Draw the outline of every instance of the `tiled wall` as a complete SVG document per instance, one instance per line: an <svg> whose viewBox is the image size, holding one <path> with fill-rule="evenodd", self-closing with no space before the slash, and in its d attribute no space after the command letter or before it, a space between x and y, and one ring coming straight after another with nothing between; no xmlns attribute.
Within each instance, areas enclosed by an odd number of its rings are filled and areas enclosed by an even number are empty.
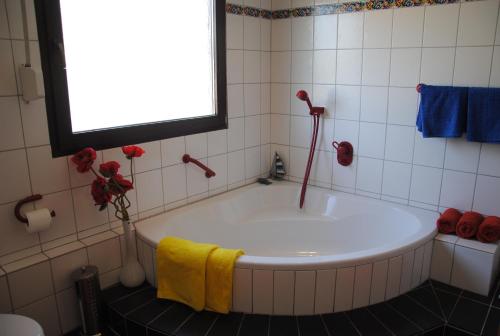
<svg viewBox="0 0 500 336"><path fill-rule="evenodd" d="M499 0L489 0L451 4L363 11L334 15L296 16L272 20L271 63L271 150L279 152L285 161L290 179L298 181L302 180L308 154L312 121L305 104L294 97L298 89L307 89L315 105L325 106L327 110L321 121L317 152L311 175L312 183L326 187L431 209L454 207L464 210L472 209L488 214L500 215L500 145L472 143L459 139L423 139L415 127L418 97L415 87L418 82L440 85L500 86L500 34L497 30ZM354 146L356 157L351 167L339 166L331 145L332 140L349 140ZM313 0L273 0L273 10L293 8L314 5ZM317 0L316 5L331 2Z"/></svg>
<svg viewBox="0 0 500 336"><path fill-rule="evenodd" d="M116 282L121 264L118 235L120 223L115 220L111 211L98 212L89 193L92 176L78 174L67 157L52 159L43 99L25 104L20 97L21 92L16 70L24 61L24 50L20 0L0 0L0 174L2 181L0 196L0 313L13 311L35 317L44 326L47 335L56 335L69 330L77 325L75 298L67 286L60 286L58 278L67 276L76 267L87 262L100 265L102 286ZM144 217L249 183L269 170L270 141L270 19L245 15L227 14L228 27L227 36L229 129L143 144L147 154L135 162L136 185L131 194L133 219ZM36 234L27 234L23 225L14 218L13 211L16 201L34 193L41 193L45 198L34 207L47 207L56 211L57 215L50 230ZM40 63L33 3L28 4L30 43L32 47L32 62L34 67L40 69ZM183 153L188 153L206 164L216 172L216 177L207 180L200 168L180 162ZM115 160L119 161L125 174L129 174L128 162L124 159L120 149L98 151L98 161ZM247 6L270 9L270 1L246 1Z"/></svg>

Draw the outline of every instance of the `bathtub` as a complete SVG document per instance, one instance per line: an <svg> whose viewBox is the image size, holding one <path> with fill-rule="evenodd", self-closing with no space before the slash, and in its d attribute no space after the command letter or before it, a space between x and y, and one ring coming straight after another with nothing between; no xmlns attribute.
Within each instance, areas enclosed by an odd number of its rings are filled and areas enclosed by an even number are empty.
<svg viewBox="0 0 500 336"><path fill-rule="evenodd" d="M289 182L275 182L269 186L254 184L161 214L135 223L139 258L146 271L148 281L156 286L155 267L155 247L162 238L170 235L201 242L215 243L226 248L242 248L247 253L236 261L234 274L232 311L259 314L294 315L313 315L348 310L384 301L406 292L428 279L429 274L437 213L364 197L309 186L304 208L299 210L300 185Z"/></svg>

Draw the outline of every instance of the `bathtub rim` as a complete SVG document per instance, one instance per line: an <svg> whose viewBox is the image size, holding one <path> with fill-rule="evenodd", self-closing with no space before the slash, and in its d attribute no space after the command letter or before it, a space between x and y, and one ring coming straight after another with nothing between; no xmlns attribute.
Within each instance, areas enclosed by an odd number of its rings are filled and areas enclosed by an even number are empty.
<svg viewBox="0 0 500 336"><path fill-rule="evenodd" d="M426 210L398 203L340 191L314 186L309 186L310 189L316 189L322 192L352 199L361 199L366 202L393 207L407 212L415 216L421 224L420 230L404 240L384 246L354 252L332 255L297 257L272 257L245 255L239 257L235 264L235 268L270 270L318 270L356 266L372 263L398 256L415 249L423 245L434 238L437 233L435 222L439 214L437 211ZM230 198L234 195L256 188L265 188L269 186L253 183L248 185L192 203L187 204L165 212L134 222L138 239L149 245L155 250L159 241L152 239L141 232L141 225L155 218L172 215L184 211L190 207L204 205ZM299 183L287 181L273 181L273 184L301 187Z"/></svg>

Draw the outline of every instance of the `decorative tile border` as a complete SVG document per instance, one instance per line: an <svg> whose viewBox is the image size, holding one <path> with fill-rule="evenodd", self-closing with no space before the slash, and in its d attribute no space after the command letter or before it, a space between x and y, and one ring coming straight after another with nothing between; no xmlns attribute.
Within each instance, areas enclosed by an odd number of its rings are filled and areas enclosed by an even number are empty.
<svg viewBox="0 0 500 336"><path fill-rule="evenodd" d="M461 2L484 1L482 0L369 0L367 1L357 1L329 4L278 10L274 11L232 4L226 4L226 13L238 15L242 15L256 17L261 17L267 19L284 19L292 17L301 17L325 15L348 13L363 11L397 8L416 7L426 5L436 5L451 4Z"/></svg>

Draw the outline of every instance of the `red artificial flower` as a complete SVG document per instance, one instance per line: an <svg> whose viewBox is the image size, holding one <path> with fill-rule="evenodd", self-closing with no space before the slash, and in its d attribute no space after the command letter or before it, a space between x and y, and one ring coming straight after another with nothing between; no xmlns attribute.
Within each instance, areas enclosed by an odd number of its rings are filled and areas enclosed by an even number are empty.
<svg viewBox="0 0 500 336"><path fill-rule="evenodd" d="M81 173L83 173L89 171L96 158L96 153L94 149L89 147L87 147L72 156L71 159L72 162L77 165L77 171Z"/></svg>
<svg viewBox="0 0 500 336"><path fill-rule="evenodd" d="M105 179L101 177L97 177L93 182L91 188L91 193L96 205L100 205L101 206L100 210L104 209L107 205L107 203L111 201L112 195L110 192Z"/></svg>
<svg viewBox="0 0 500 336"><path fill-rule="evenodd" d="M118 162L114 161L110 161L105 163L100 164L99 168L99 172L105 177L109 178L115 176L118 172L120 165Z"/></svg>
<svg viewBox="0 0 500 336"><path fill-rule="evenodd" d="M125 194L129 190L133 189L133 185L132 182L126 179L120 174L117 174L109 180L109 189L112 194L115 195Z"/></svg>
<svg viewBox="0 0 500 336"><path fill-rule="evenodd" d="M131 159L135 157L141 157L145 152L141 147L133 145L129 145L131 146L123 146L122 149L123 153L126 155L127 159Z"/></svg>

